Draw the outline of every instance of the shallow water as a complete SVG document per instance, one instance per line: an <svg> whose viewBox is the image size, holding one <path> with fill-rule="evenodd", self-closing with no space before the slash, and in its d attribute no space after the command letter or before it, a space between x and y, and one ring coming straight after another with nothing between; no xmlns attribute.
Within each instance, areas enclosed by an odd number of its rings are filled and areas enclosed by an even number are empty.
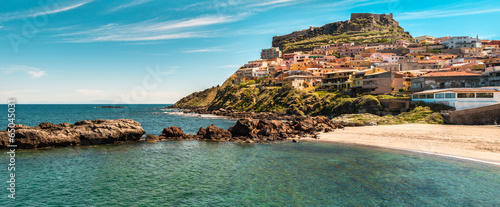
<svg viewBox="0 0 500 207"><path fill-rule="evenodd" d="M500 172L498 167L420 154L364 147L349 146L336 144L304 142L296 144L289 142L262 144L219 143L198 141L169 141L157 143L131 143L114 145L21 151L17 155L17 189L15 202L5 199L0 200L0 206L15 204L22 206L153 206L254 206L312 205L323 206L339 205L360 206L386 205L393 206L434 206L438 205L455 206L500 206ZM0 169L7 169L2 161ZM0 160L8 160L3 154Z"/></svg>

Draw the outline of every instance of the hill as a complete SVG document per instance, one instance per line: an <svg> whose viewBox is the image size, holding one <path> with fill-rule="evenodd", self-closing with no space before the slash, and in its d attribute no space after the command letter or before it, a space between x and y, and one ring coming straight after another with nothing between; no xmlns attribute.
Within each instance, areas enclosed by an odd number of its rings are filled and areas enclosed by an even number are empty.
<svg viewBox="0 0 500 207"><path fill-rule="evenodd" d="M279 47L283 52L304 51L312 50L315 47L327 44L351 42L358 43L366 43L387 42L397 40L411 40L414 38L400 26L398 22L393 19L392 13L388 15L384 14L358 13L353 13L350 20L330 23L320 27L311 27L308 29L293 32L289 34L280 36L274 36L272 43L273 47Z"/></svg>

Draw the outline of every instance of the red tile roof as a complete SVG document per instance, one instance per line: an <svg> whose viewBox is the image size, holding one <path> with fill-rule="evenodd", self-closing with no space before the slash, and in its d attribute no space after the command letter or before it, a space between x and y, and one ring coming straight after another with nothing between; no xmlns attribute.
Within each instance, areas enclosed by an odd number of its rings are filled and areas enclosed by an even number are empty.
<svg viewBox="0 0 500 207"><path fill-rule="evenodd" d="M448 76L480 76L480 74L473 73L469 73L460 71L455 71L457 72L437 72L429 73L425 75L422 76L425 77L431 77Z"/></svg>

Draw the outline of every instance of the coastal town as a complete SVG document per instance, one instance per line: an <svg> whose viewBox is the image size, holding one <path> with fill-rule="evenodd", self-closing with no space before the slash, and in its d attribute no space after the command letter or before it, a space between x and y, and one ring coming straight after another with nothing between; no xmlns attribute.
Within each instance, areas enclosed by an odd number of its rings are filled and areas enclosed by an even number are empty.
<svg viewBox="0 0 500 207"><path fill-rule="evenodd" d="M280 86L287 85L299 90L308 89L318 91L338 92L344 95L354 96L358 94L387 94L410 97L414 100L428 102L442 103L454 107L458 110L496 103L500 102L500 40L488 40L477 37L463 36L456 36L434 37L425 35L416 37L412 41L399 39L393 41L387 40L379 42L361 43L354 42L325 44L315 47L311 50L293 51L282 52L279 47L273 47L262 50L260 59L251 61L239 68L236 73L235 84L246 83L250 82L264 86ZM459 104L452 101L460 98L471 99L480 99L471 104Z"/></svg>

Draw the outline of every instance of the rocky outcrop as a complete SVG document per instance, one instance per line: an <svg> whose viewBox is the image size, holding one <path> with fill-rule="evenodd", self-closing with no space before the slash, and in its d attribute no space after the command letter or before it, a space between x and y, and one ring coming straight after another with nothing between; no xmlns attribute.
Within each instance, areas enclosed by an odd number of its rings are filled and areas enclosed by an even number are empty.
<svg viewBox="0 0 500 207"><path fill-rule="evenodd" d="M278 36L274 36L272 42L272 47L278 47L285 52L295 51L290 48L291 44L305 40L310 40L309 43L314 43L314 38L320 36L331 35L332 37L341 37L340 35L348 33L351 37L355 37L358 34L364 34L359 37L365 36L366 32L378 31L385 35L380 38L405 39L409 39L413 38L409 34L404 32L404 29L400 26L398 22L394 20L392 14L352 13L350 20L331 23L318 27L312 27L299 31L295 31L289 34ZM303 50L312 49L312 47L303 47L298 50ZM320 44L325 44L325 40L318 40ZM337 38L330 38L333 39Z"/></svg>
<svg viewBox="0 0 500 207"><path fill-rule="evenodd" d="M341 128L342 126L331 121L327 117L321 116L316 117L297 117L291 121L263 120L254 121L253 119L247 118L239 119L236 124L227 130L221 129L214 125L211 125L206 128L201 127L196 135L185 134L176 133L175 136L171 132L174 128L178 133L183 131L177 127L172 127L166 128L160 138L162 140L198 139L202 140L219 141L231 141L251 143L257 142L285 140L289 138L310 136L316 138L319 132L330 132L337 128Z"/></svg>
<svg viewBox="0 0 500 207"><path fill-rule="evenodd" d="M55 147L59 147L79 145L97 145L114 143L120 141L135 141L140 139L145 132L139 123L130 119L100 120L93 120L79 121L73 124L66 123L56 124L44 122L35 127L32 127L20 125L15 125L15 144L19 148L34 148ZM10 144L7 130L3 131L0 131L0 147L4 148Z"/></svg>

